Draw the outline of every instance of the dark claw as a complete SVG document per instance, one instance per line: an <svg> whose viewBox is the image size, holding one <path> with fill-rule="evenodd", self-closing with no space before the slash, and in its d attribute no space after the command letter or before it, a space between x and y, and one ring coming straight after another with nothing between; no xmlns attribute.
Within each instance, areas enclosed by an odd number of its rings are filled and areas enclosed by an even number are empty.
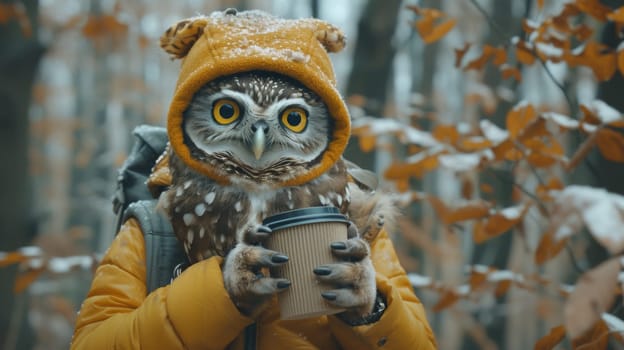
<svg viewBox="0 0 624 350"><path fill-rule="evenodd" d="M278 281L277 284L277 288L282 289L288 288L291 284L291 282L289 281Z"/></svg>
<svg viewBox="0 0 624 350"><path fill-rule="evenodd" d="M334 242L330 244L331 248L337 250L345 250L347 247L345 242Z"/></svg>
<svg viewBox="0 0 624 350"><path fill-rule="evenodd" d="M317 275L324 276L331 274L332 270L330 268L322 266L316 268L312 271Z"/></svg>
<svg viewBox="0 0 624 350"><path fill-rule="evenodd" d="M271 257L271 261L274 263L283 263L288 261L290 259L286 256L281 254L276 254Z"/></svg>
<svg viewBox="0 0 624 350"><path fill-rule="evenodd" d="M334 301L332 300L336 300L337 296L337 294L333 292L322 292L321 295L324 299Z"/></svg>

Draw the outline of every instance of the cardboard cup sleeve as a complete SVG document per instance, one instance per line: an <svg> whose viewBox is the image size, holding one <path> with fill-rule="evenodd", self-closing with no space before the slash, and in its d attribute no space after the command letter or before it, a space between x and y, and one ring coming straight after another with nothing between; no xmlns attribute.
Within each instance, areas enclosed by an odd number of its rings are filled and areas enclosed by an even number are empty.
<svg viewBox="0 0 624 350"><path fill-rule="evenodd" d="M286 320L302 319L338 313L345 310L334 307L326 302L321 296L321 292L332 289L330 285L324 285L318 281L313 269L317 266L339 262L331 253L330 244L337 241L346 241L348 221L335 207L313 207L290 211L278 214L265 219L262 223L271 228L273 232L267 243L267 248L286 254L289 258L288 262L274 271L276 277L289 279L292 283L288 289L278 294L278 299L281 319Z"/></svg>

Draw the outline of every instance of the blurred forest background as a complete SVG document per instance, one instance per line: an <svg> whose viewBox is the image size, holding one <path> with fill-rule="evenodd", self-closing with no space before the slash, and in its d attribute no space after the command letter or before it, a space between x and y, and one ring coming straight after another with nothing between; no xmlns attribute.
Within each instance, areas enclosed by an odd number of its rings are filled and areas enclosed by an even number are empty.
<svg viewBox="0 0 624 350"><path fill-rule="evenodd" d="M2 193L0 197L0 349L67 349L77 312L87 292L95 263L113 239L115 223L111 202L118 171L133 143L132 129L141 123L163 125L179 67L157 46L161 32L179 19L230 7L265 10L282 17L318 17L340 26L348 36L347 51L333 56L340 89L350 105L355 133L346 156L381 175L383 188L395 192L404 213L393 235L400 258L423 302L441 349L621 348L624 327L621 297L621 254L624 247L624 121L622 29L624 25L623 1L573 0L301 0L172 0L1 0L0 5L0 153Z"/></svg>

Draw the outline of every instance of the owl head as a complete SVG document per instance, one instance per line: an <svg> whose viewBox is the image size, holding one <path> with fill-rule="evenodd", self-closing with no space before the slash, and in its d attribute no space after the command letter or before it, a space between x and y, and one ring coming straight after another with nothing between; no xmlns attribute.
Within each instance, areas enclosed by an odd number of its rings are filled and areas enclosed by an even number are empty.
<svg viewBox="0 0 624 350"><path fill-rule="evenodd" d="M325 105L320 97L296 81L272 72L253 71L221 78L207 84L198 91L184 113L183 126L184 135L192 157L212 166L219 173L228 177L231 183L248 188L276 185L305 173L317 163L329 144L333 122Z"/></svg>
<svg viewBox="0 0 624 350"><path fill-rule="evenodd" d="M184 20L169 28L161 39L161 46L175 58L182 58L181 71L168 115L168 132L173 152L190 168L222 184L255 183L271 186L292 186L305 183L323 174L339 159L347 144L350 131L349 115L343 100L335 88L335 78L328 52L336 52L344 47L345 37L339 30L326 22L314 19L287 20L274 17L259 11L236 12L232 9L206 16Z"/></svg>

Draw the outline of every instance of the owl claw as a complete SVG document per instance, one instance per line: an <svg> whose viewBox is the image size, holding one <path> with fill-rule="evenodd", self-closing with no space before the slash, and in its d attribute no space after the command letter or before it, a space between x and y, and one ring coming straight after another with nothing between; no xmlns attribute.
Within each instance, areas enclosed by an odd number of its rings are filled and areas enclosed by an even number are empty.
<svg viewBox="0 0 624 350"><path fill-rule="evenodd" d="M276 254L271 257L271 262L279 264L287 262L289 260L287 256L280 254Z"/></svg>
<svg viewBox="0 0 624 350"><path fill-rule="evenodd" d="M349 314L366 315L372 311L377 291L376 292L375 270L369 257L370 249L367 242L360 238L352 238L342 242L333 242L331 246L333 255L343 262L318 266L313 270L317 278L322 284L330 286L334 289L324 291L321 296L329 303L345 309Z"/></svg>
<svg viewBox="0 0 624 350"><path fill-rule="evenodd" d="M359 238L353 238L343 242L333 242L330 246L334 255L345 260L354 262L359 261L365 258L369 255L369 247L367 243L363 240Z"/></svg>
<svg viewBox="0 0 624 350"><path fill-rule="evenodd" d="M282 291L288 288L291 282L289 280L270 277L269 268L281 265L288 261L288 257L278 252L273 251L257 245L250 245L243 243L239 243L226 257L223 272L224 286L234 303L242 313L248 316L253 317L257 316L275 293Z"/></svg>
<svg viewBox="0 0 624 350"><path fill-rule="evenodd" d="M352 222L350 222L347 231L347 236L350 240L350 238L354 238L359 236L359 232L357 226Z"/></svg>
<svg viewBox="0 0 624 350"><path fill-rule="evenodd" d="M243 241L248 244L252 245L256 245L261 244L268 239L272 232L272 230L268 226L260 225L259 226L250 228L247 229L243 237Z"/></svg>

